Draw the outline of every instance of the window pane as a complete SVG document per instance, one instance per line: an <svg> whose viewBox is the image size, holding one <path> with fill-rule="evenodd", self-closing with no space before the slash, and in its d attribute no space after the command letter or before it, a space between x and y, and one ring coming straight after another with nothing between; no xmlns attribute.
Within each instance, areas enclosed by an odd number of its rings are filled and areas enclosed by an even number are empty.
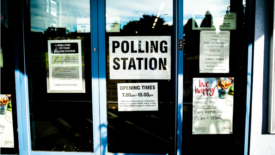
<svg viewBox="0 0 275 155"><path fill-rule="evenodd" d="M173 1L169 0L155 1L128 1L120 0L118 1L106 0L106 41L107 91L108 151L114 153L169 153L173 154L175 127L175 117L174 113L175 109L174 92L174 71L173 60L174 56L173 39ZM124 101L119 97L123 93L120 87L129 86L140 87L139 91L131 91L132 95L136 95L136 97L126 98L128 103L132 102L131 107L136 103L143 106L152 107L150 108L133 108L127 111L122 105ZM131 66L128 61L122 63L123 56L113 50L118 51L125 50L129 44L129 52L124 55L126 59L131 59ZM145 101L145 94L152 95L149 99L155 103ZM150 53L148 52L149 48L146 48L146 41L150 41ZM161 71L166 70L163 74L156 73L153 69ZM163 47L167 48L167 54L161 53L160 50L166 51ZM152 89L144 92L145 85ZM163 66L159 64L160 60L167 65ZM153 47L152 44L158 42L158 45ZM164 46L160 47L161 40ZM148 65L145 64L148 58ZM113 60L118 61L113 64ZM121 73L115 72L116 69ZM122 68L125 64L125 70ZM118 67L118 62L121 68Z"/></svg>
<svg viewBox="0 0 275 155"><path fill-rule="evenodd" d="M75 1L71 0L67 1L55 0L30 0L30 32L27 32L26 47L28 77L29 88L32 150L51 151L86 152L93 152L93 130L92 103L91 76L90 15L90 4L89 0L85 0Z"/></svg>
<svg viewBox="0 0 275 155"><path fill-rule="evenodd" d="M234 1L232 0L220 0L222 1L210 0L206 1L200 0L184 0L184 35L184 89L183 98L184 102L183 111L183 154L189 153L196 154L208 153L215 154L243 154L244 150L245 113L246 107L247 65L247 46L248 34L245 8L246 4L241 0ZM198 145L200 149L191 149ZM208 148L213 148L214 145L214 150Z"/></svg>

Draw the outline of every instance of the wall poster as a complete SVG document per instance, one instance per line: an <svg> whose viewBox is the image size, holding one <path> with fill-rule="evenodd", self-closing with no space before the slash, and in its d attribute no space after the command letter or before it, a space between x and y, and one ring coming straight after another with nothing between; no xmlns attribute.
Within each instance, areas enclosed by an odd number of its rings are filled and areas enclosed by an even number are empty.
<svg viewBox="0 0 275 155"><path fill-rule="evenodd" d="M233 124L233 108L234 86L234 77L220 77L218 78L193 78L193 117L192 134L232 134Z"/></svg>
<svg viewBox="0 0 275 155"><path fill-rule="evenodd" d="M13 126L12 109L12 105L11 94L0 94L0 147L3 148L14 148L14 133Z"/></svg>
<svg viewBox="0 0 275 155"><path fill-rule="evenodd" d="M171 77L171 36L111 36L109 38L109 59L110 79L170 79Z"/></svg>
<svg viewBox="0 0 275 155"><path fill-rule="evenodd" d="M200 34L200 48L199 73L229 73L229 57L230 37L230 31L222 31L218 32L212 31L201 31Z"/></svg>
<svg viewBox="0 0 275 155"><path fill-rule="evenodd" d="M81 40L48 40L48 70L47 85L47 89L48 93L85 93L85 81L83 73L84 68L82 66L83 62L82 58L81 45Z"/></svg>
<svg viewBox="0 0 275 155"><path fill-rule="evenodd" d="M158 83L118 83L117 85L118 99L118 111L158 111Z"/></svg>

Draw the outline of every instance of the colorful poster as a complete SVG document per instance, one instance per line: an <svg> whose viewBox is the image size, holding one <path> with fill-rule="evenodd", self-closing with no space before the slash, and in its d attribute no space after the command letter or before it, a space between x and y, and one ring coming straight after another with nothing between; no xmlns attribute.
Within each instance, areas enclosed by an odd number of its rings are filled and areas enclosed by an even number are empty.
<svg viewBox="0 0 275 155"><path fill-rule="evenodd" d="M81 40L49 40L48 43L48 58L49 70L48 74L47 85L48 93L85 93L85 80L83 75L81 49Z"/></svg>
<svg viewBox="0 0 275 155"><path fill-rule="evenodd" d="M234 87L234 78L230 77L220 77L218 78L193 78L193 121L192 130L193 134L233 134L233 109Z"/></svg>
<svg viewBox="0 0 275 155"><path fill-rule="evenodd" d="M118 111L158 111L158 84L156 83L118 83L117 85L118 99Z"/></svg>
<svg viewBox="0 0 275 155"><path fill-rule="evenodd" d="M199 73L229 73L229 57L230 37L230 31L223 31L219 32L211 31L201 31L200 34L200 50Z"/></svg>
<svg viewBox="0 0 275 155"><path fill-rule="evenodd" d="M117 37L111 36L109 39L109 59L110 79L139 79L143 80L148 79L156 79L165 80L163 79L169 80L171 77L171 36L121 36Z"/></svg>
<svg viewBox="0 0 275 155"><path fill-rule="evenodd" d="M14 148L14 131L13 126L12 109L12 105L11 94L0 94L0 147L3 148Z"/></svg>

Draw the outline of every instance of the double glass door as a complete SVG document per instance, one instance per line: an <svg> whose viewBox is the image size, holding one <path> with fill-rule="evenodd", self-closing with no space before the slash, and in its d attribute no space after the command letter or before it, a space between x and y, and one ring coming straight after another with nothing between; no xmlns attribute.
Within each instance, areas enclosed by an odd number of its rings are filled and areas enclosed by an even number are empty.
<svg viewBox="0 0 275 155"><path fill-rule="evenodd" d="M23 2L24 8L24 25L26 78L25 99L26 103L22 103L27 115L20 114L23 118L22 128L19 133L19 144L30 154L59 154L59 153L104 155L109 154L197 154L208 152L214 154L231 154L242 154L248 145L248 128L249 118L246 114L246 109L249 104L247 90L248 86L247 79L248 43L244 40L248 39L246 1L223 0L218 3L214 1L166 0L157 1L137 0L130 1L122 0L80 0L76 1L70 0L29 0ZM214 150L208 149L217 146Z"/></svg>
<svg viewBox="0 0 275 155"><path fill-rule="evenodd" d="M25 127L30 129L26 132L29 136L30 141L22 140L28 144L30 154L56 153L63 152L77 154L111 154L124 153L147 154L174 154L175 144L176 100L176 73L174 39L173 12L173 0L151 1L126 1L122 0L116 1L109 0L103 1L89 0L69 1L55 0L31 0L25 3L24 9L25 43L26 47L25 56L28 79L27 96L29 102L26 107L28 111Z"/></svg>

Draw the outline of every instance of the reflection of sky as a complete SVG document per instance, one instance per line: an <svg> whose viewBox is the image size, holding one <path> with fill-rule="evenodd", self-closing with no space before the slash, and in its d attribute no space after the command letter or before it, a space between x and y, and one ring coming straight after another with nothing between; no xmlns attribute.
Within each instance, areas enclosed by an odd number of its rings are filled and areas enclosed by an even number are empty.
<svg viewBox="0 0 275 155"><path fill-rule="evenodd" d="M106 0L106 16L110 18L119 18L120 20L120 24L121 29L125 25L130 21L138 21L144 14L157 16L157 15L160 11L160 17L165 19L165 24L172 24L173 18L173 5L171 0L156 0L152 1L144 0L129 1L121 0ZM161 4L164 3L162 10L161 8Z"/></svg>
<svg viewBox="0 0 275 155"><path fill-rule="evenodd" d="M70 0L30 0L30 6L31 26L31 30L37 32L41 32L45 31L48 27L58 27L67 28L70 32L74 31L73 32L77 30L77 18L90 18L90 4L89 0L76 0L78 1Z"/></svg>
<svg viewBox="0 0 275 155"><path fill-rule="evenodd" d="M188 19L193 18L195 19L199 27L202 21L202 20L205 16L206 11L209 11L212 15L214 18L214 25L218 25L222 22L228 6L230 6L230 0L185 0L184 3L184 23L185 25L188 20Z"/></svg>

